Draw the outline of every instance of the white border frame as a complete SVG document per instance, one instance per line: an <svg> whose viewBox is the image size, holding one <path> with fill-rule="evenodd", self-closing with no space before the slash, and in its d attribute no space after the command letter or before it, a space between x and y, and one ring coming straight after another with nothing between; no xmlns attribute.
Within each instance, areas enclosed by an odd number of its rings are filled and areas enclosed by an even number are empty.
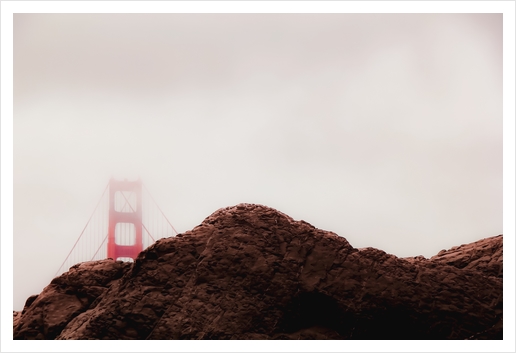
<svg viewBox="0 0 516 353"><path fill-rule="evenodd" d="M79 352L86 351L141 352L150 350L158 352L179 351L243 352L260 351L306 352L323 351L333 352L342 351L424 352L433 351L481 352L486 351L515 352L514 302L515 196L515 39L515 3L510 1L292 1L93 1L1 1L1 187L1 274L2 286L1 351ZM33 342L12 340L12 325L13 241L13 90L13 13L253 13L263 13L503 13L503 144L504 148L503 165L503 210L504 250L506 254L504 261L504 341L498 341L274 341L118 341L114 342L98 341L47 341Z"/></svg>

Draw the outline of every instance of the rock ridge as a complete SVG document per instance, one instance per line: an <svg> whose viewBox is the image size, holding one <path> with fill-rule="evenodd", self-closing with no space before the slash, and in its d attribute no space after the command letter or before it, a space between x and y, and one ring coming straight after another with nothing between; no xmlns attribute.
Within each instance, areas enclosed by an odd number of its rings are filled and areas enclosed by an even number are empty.
<svg viewBox="0 0 516 353"><path fill-rule="evenodd" d="M174 237L161 239L140 253L134 263L106 260L78 264L54 280L37 296L29 298L22 313L15 314L13 326L14 339L502 339L503 323L503 235L492 237L444 251L430 258L399 258L374 248L358 249L352 247L347 240L334 233L318 229L304 221L298 221L270 207L253 204L241 204L217 210L193 229Z"/></svg>

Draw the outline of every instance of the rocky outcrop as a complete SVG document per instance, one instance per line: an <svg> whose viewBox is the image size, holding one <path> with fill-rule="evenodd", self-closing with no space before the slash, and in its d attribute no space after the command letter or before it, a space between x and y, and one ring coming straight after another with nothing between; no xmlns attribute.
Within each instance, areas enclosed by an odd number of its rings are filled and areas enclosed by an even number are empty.
<svg viewBox="0 0 516 353"><path fill-rule="evenodd" d="M69 271L58 277L54 278L50 284L38 295L34 295L28 298L22 311L14 321L14 339L55 339L71 320L84 311L95 307L95 300L106 292L107 288L129 268L130 264L119 261L103 260L104 261L87 262L74 265Z"/></svg>
<svg viewBox="0 0 516 353"><path fill-rule="evenodd" d="M448 250L443 250L429 260L439 263L450 265L462 269L478 271L483 273L488 276L494 276L499 278L503 278L503 235L485 239L472 243L454 247Z"/></svg>
<svg viewBox="0 0 516 353"><path fill-rule="evenodd" d="M173 238L161 239L141 253L133 264L107 260L78 264L56 279L36 298L28 302L14 330L15 339L328 339L502 339L502 235L442 252L428 260L422 257L402 259L373 248L355 249L343 238L333 233L317 229L303 221L296 221L279 211L260 205L241 204L217 211L192 230Z"/></svg>

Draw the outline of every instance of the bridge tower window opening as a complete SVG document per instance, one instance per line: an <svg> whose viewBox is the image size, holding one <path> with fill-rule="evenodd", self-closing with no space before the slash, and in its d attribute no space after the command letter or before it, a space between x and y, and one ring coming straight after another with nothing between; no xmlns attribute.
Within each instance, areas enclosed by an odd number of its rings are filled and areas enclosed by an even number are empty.
<svg viewBox="0 0 516 353"><path fill-rule="evenodd" d="M119 257L115 260L117 261L132 262L134 262L134 259L130 257Z"/></svg>
<svg viewBox="0 0 516 353"><path fill-rule="evenodd" d="M135 224L131 223L121 223L116 223L115 230L115 243L118 245L131 246L136 243L136 229Z"/></svg>

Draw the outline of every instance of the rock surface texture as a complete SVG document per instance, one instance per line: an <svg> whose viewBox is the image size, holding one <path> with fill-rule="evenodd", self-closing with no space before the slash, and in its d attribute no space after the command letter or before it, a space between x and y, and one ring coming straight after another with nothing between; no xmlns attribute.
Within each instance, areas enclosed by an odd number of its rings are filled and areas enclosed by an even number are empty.
<svg viewBox="0 0 516 353"><path fill-rule="evenodd" d="M242 204L217 211L192 230L171 238L161 239L141 253L133 264L109 260L81 263L55 279L38 295L29 298L21 315L15 314L14 339L502 339L502 261L502 235L443 251L431 258L398 258L375 248L355 249L343 238L333 233L317 229L303 221L297 221L278 211L261 205Z"/></svg>

